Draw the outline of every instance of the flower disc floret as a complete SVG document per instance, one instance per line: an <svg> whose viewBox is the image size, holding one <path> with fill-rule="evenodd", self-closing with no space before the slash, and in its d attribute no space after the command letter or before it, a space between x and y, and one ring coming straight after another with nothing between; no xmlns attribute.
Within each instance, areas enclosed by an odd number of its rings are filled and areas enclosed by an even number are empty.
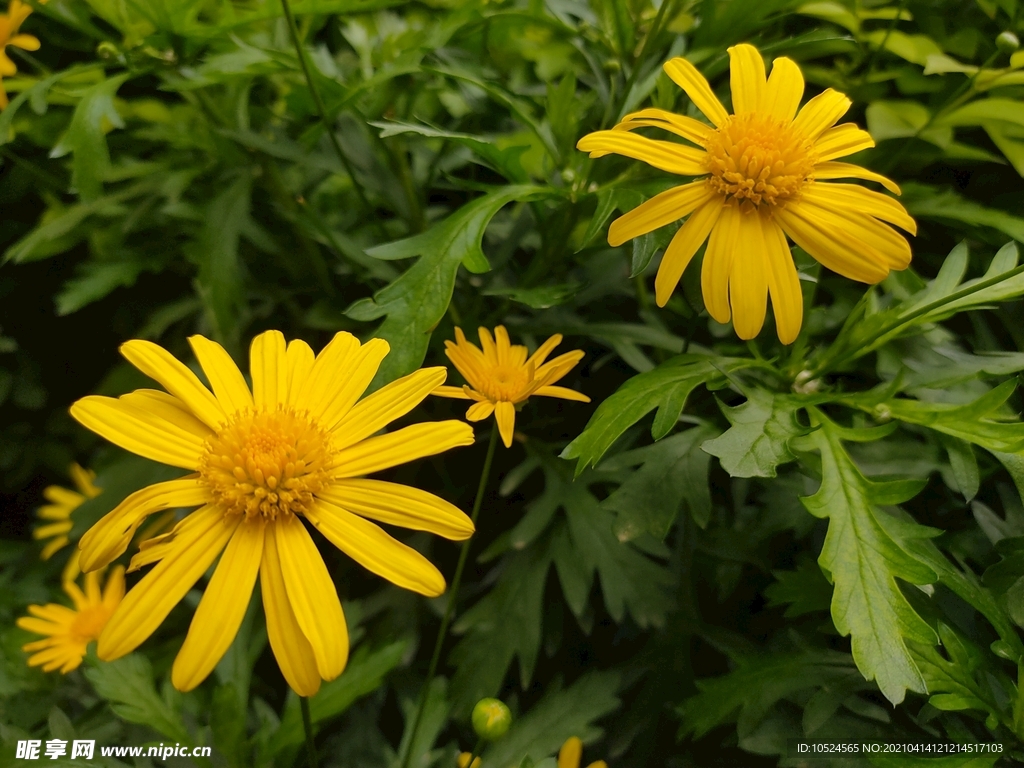
<svg viewBox="0 0 1024 768"><path fill-rule="evenodd" d="M289 408L279 408L272 411L244 411L236 415L207 442L198 470L218 506L228 515L243 515L248 520L258 517L274 521L280 516L304 513L312 509L315 496L330 483L330 459L332 451L330 434L305 413Z"/></svg>
<svg viewBox="0 0 1024 768"><path fill-rule="evenodd" d="M711 189L729 199L749 202L754 205L781 206L798 195L802 187L812 179L817 157L811 141L785 121L763 113L747 113L740 115L731 115L722 127L710 133L704 145L707 151L708 183Z"/></svg>

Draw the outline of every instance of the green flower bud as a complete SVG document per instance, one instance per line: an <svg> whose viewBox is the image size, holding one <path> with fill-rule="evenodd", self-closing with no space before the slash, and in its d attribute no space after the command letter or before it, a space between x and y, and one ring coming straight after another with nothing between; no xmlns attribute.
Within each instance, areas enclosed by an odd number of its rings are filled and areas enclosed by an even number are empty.
<svg viewBox="0 0 1024 768"><path fill-rule="evenodd" d="M512 721L512 716L508 707L502 701L492 698L486 698L479 701L475 706L472 713L472 724L475 732L480 738L493 741L504 735L508 730Z"/></svg>
<svg viewBox="0 0 1024 768"><path fill-rule="evenodd" d="M1010 54L1018 50L1020 46L1020 42L1016 34L1008 30L998 34L995 42L998 50L1006 54Z"/></svg>
<svg viewBox="0 0 1024 768"><path fill-rule="evenodd" d="M120 57L121 53L120 49L113 43L109 41L103 41L98 44L96 51L98 57L105 60L114 59Z"/></svg>

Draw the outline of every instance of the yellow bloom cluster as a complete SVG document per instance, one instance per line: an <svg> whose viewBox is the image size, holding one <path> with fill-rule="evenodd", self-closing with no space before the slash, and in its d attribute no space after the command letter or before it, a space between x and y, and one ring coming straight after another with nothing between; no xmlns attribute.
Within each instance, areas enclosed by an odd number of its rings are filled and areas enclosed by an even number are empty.
<svg viewBox="0 0 1024 768"><path fill-rule="evenodd" d="M2 82L3 77L9 77L17 73L17 65L7 56L6 47L11 46L29 51L34 51L40 49L40 41L34 36L18 32L22 24L32 12L32 8L21 0L10 0L6 14L0 14L0 110L8 106L8 98Z"/></svg>

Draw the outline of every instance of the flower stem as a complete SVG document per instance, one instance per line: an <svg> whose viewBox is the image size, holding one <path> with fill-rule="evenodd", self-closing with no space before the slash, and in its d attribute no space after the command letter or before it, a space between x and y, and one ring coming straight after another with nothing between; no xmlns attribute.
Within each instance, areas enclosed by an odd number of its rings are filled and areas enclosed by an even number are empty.
<svg viewBox="0 0 1024 768"><path fill-rule="evenodd" d="M351 163L343 151L336 135L327 123L327 111L321 95L313 80L312 74L296 23L294 14L290 4L290 0L281 0L291 38L319 118L339 160L350 178L354 189L366 213L372 217L373 210L362 188L359 184L354 173Z"/></svg>
<svg viewBox="0 0 1024 768"><path fill-rule="evenodd" d="M308 761L310 768L317 768L318 764L313 732L308 698L299 696L300 706L305 734L308 753Z"/></svg>
<svg viewBox="0 0 1024 768"><path fill-rule="evenodd" d="M453 616L462 577L467 560L472 539L463 542L454 578L449 591L448 603L437 636L425 683L421 690L416 715L406 751L402 761L402 768L408 768L417 733L423 716L430 684L436 673L439 664L443 643ZM495 423L492 429L489 443L470 519L476 525L490 473L496 449L499 432Z"/></svg>
<svg viewBox="0 0 1024 768"><path fill-rule="evenodd" d="M485 742L483 738L479 738L472 752L467 764L467 768L473 768L474 763L477 759L482 751Z"/></svg>

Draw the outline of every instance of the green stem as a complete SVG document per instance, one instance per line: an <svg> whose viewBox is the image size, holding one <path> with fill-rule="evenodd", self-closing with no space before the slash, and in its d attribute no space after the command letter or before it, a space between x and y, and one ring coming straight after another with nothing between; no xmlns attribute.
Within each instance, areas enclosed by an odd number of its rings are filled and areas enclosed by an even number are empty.
<svg viewBox="0 0 1024 768"><path fill-rule="evenodd" d="M308 697L299 697L308 754L308 761L310 768L318 768L318 763L312 726Z"/></svg>
<svg viewBox="0 0 1024 768"><path fill-rule="evenodd" d="M349 160L343 151L335 133L327 124L327 111L320 93L314 82L309 64L300 36L289 0L281 0L282 5L287 22L291 38L319 118L339 160L352 181L353 187L367 215L373 217L373 210L362 188L359 184ZM380 223L376 222L379 229Z"/></svg>
<svg viewBox="0 0 1024 768"><path fill-rule="evenodd" d="M439 664L442 648L452 618L463 573L467 560L472 539L467 539L462 546L454 578L449 593L447 606L437 635L433 652L426 679L420 694L416 715L407 748L402 761L402 768L408 768L417 733L423 716L429 687ZM496 423L492 429L489 443L471 515L474 527L477 521L490 473L496 449L499 432Z"/></svg>
<svg viewBox="0 0 1024 768"><path fill-rule="evenodd" d="M483 738L479 738L472 752L467 764L467 768L473 768L474 761L478 758L483 748L485 742Z"/></svg>
<svg viewBox="0 0 1024 768"><path fill-rule="evenodd" d="M669 5L674 4L674 0L663 0L649 30L645 36L640 50L636 58L623 92L623 107L628 99L646 59L647 53L652 39L657 37L660 32L662 23Z"/></svg>

